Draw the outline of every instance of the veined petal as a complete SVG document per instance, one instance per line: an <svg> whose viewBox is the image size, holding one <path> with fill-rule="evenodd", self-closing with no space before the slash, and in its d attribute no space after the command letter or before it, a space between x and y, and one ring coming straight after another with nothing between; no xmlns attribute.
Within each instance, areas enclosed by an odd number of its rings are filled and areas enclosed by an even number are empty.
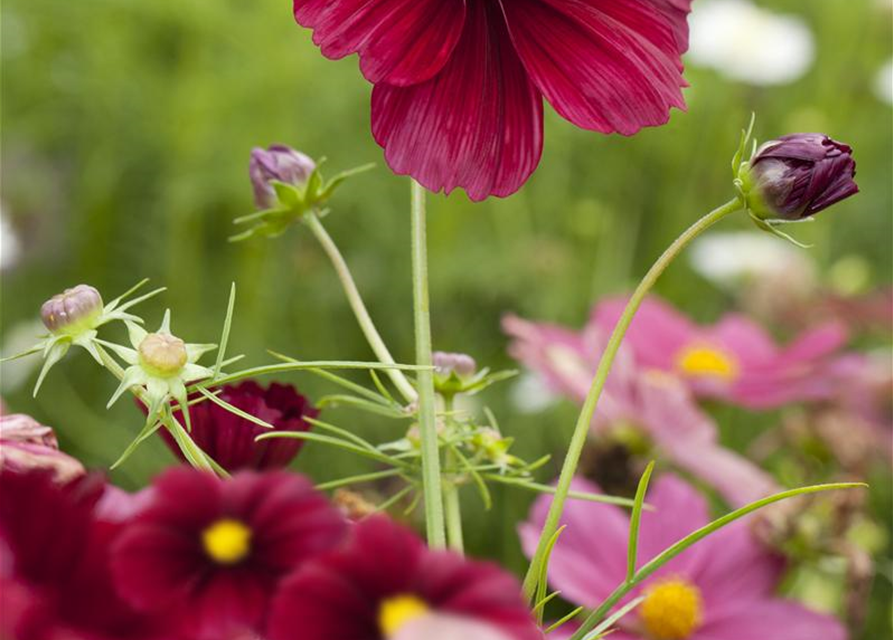
<svg viewBox="0 0 893 640"><path fill-rule="evenodd" d="M502 18L493 4L474 0L468 6L465 30L449 62L437 76L427 82L409 87L398 87L385 84L376 85L372 98L372 124L374 137L384 149L388 164L398 174L411 175L430 190L451 192L456 187L464 188L472 200L481 200L490 195L506 196L516 191L533 172L541 157L543 130L541 97L530 81L512 46Z"/></svg>
<svg viewBox="0 0 893 640"><path fill-rule="evenodd" d="M432 78L445 66L461 36L465 22L465 0L293 0L294 17L298 23L314 30L313 39L325 56L337 60L353 53L359 53L361 72L372 83L384 82L402 86L416 84Z"/></svg>
<svg viewBox="0 0 893 640"><path fill-rule="evenodd" d="M500 0L514 45L533 81L560 115L579 127L605 133L616 132L630 136L643 127L667 123L671 107L684 108L679 44L670 22L652 3L635 0Z"/></svg>

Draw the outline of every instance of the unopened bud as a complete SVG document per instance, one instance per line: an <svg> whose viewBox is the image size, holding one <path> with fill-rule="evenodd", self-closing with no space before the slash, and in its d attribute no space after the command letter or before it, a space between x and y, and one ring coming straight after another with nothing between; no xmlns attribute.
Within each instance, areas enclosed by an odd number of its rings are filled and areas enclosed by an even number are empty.
<svg viewBox="0 0 893 640"><path fill-rule="evenodd" d="M268 209L274 207L278 202L275 190L269 181L276 181L302 188L306 183L316 167L315 163L310 157L287 146L277 144L265 149L257 147L252 150L249 168L249 173L254 192L255 202L259 209Z"/></svg>
<svg viewBox="0 0 893 640"><path fill-rule="evenodd" d="M852 148L822 134L805 133L788 135L762 145L740 174L749 210L758 218L765 219L801 220L808 217L858 192L858 187L854 180L856 164L851 155Z"/></svg>
<svg viewBox="0 0 893 640"><path fill-rule="evenodd" d="M188 356L184 341L172 335L160 333L152 333L147 335L139 345L138 350L141 364L153 374L163 377L168 377L177 374L187 362Z"/></svg>
<svg viewBox="0 0 893 640"><path fill-rule="evenodd" d="M103 302L99 292L92 286L81 284L57 294L43 304L41 308L41 316L44 324L50 332L56 335L75 335L92 328L92 324L103 311Z"/></svg>
<svg viewBox="0 0 893 640"><path fill-rule="evenodd" d="M436 374L443 376L449 376L452 372L461 378L467 378L473 376L477 370L477 366L476 362L472 357L465 354L442 352L433 352L433 362Z"/></svg>

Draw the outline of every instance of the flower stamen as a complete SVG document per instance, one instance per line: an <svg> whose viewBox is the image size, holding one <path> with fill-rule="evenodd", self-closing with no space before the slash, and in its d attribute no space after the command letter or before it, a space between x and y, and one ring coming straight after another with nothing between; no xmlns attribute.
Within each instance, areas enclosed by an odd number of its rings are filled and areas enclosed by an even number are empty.
<svg viewBox="0 0 893 640"><path fill-rule="evenodd" d="M726 381L732 381L738 376L739 366L736 358L726 351L712 346L690 346L681 350L676 359L678 368L687 375L697 377L717 378Z"/></svg>
<svg viewBox="0 0 893 640"><path fill-rule="evenodd" d="M408 623L426 614L429 610L429 606L417 596L409 594L404 594L391 597L382 602L379 609L378 619L379 627L385 638L390 638Z"/></svg>
<svg viewBox="0 0 893 640"><path fill-rule="evenodd" d="M655 640L686 640L703 622L703 605L700 589L683 579L669 579L657 583L646 589L644 602L639 606L639 614L649 636Z"/></svg>
<svg viewBox="0 0 893 640"><path fill-rule="evenodd" d="M252 532L250 528L238 520L230 519L220 519L207 528L202 533L202 542L205 550L209 557L219 564L228 565L236 564L245 558L250 553Z"/></svg>

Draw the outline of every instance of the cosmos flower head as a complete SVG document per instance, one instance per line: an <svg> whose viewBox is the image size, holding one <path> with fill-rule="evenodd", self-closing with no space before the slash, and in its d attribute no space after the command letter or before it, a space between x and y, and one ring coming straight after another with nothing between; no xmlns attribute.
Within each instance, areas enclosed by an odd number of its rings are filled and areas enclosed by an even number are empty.
<svg viewBox="0 0 893 640"><path fill-rule="evenodd" d="M245 469L264 470L285 467L295 458L303 444L303 440L291 438L275 438L255 441L256 436L270 431L233 413L211 401L203 401L190 407L192 429L190 436L198 447L227 471L233 472ZM235 385L224 385L218 395L219 399L271 425L278 431L307 431L312 427L305 419L318 417L319 411L291 385L275 383L266 388L251 379ZM172 451L181 459L185 459L180 448L168 430L160 430L161 435Z"/></svg>
<svg viewBox="0 0 893 640"><path fill-rule="evenodd" d="M52 428L39 423L31 417L23 414L2 414L0 418L0 468L20 472L35 469L43 469L49 471L58 482L67 482L84 474L85 470L80 461L60 451L58 441Z"/></svg>
<svg viewBox="0 0 893 640"><path fill-rule="evenodd" d="M801 133L789 135L764 143L756 152L740 175L745 179L745 191L748 210L759 219L800 220L811 216L857 193L859 189L854 180L856 165L849 146L818 133Z"/></svg>
<svg viewBox="0 0 893 640"><path fill-rule="evenodd" d="M261 473L240 472L227 481L198 470L183 467L170 470L155 480L149 502L136 516L113 549L112 567L121 595L136 608L159 616L177 618L185 634L198 639L216 640L263 629L271 599L283 577L309 559L338 545L347 529L346 519L303 477L281 471Z"/></svg>
<svg viewBox="0 0 893 640"><path fill-rule="evenodd" d="M454 640L459 637L479 640L542 640L542 634L537 628L521 595L520 586L514 578L494 565L472 561L451 552L429 550L415 534L383 516L374 516L355 524L346 546L305 566L285 581L275 602L267 634L270 640L330 640L337 637L355 640Z"/></svg>
<svg viewBox="0 0 893 640"><path fill-rule="evenodd" d="M161 621L143 616L130 607L116 593L109 567L109 548L121 531L120 526L105 520L98 514L98 505L106 489L103 480L95 475L81 476L67 482L61 482L50 471L37 469L20 472L3 469L0 475L0 637L21 640L49 640L65 638L92 640L159 640L170 637L159 628Z"/></svg>
<svg viewBox="0 0 893 640"><path fill-rule="evenodd" d="M646 462L656 457L685 471L713 486L732 506L740 506L776 492L778 488L772 477L750 461L720 444L715 423L695 402L688 387L675 376L656 370L645 370L637 364L628 350L621 349L600 399L592 427L593 435L587 457L593 461L594 470L617 482L619 486L605 486L611 492L634 490L636 481ZM503 328L513 340L509 348L510 354L547 381L553 391L580 403L585 399L606 343L606 333L590 322L582 331L576 332L560 326L531 322L508 315L503 321ZM629 469L629 462L641 461L641 468Z"/></svg>
<svg viewBox="0 0 893 640"><path fill-rule="evenodd" d="M805 331L788 345L781 348L761 326L738 314L728 314L713 325L700 326L655 296L644 301L632 322L624 341L642 367L659 369L678 376L687 383L697 396L720 398L728 402L752 409L769 409L792 403L825 398L832 394L834 383L826 368L847 340L847 333L840 323L832 322ZM626 305L626 298L613 298L599 303L593 311L592 323L605 333L612 330Z"/></svg>
<svg viewBox="0 0 893 640"><path fill-rule="evenodd" d="M386 161L397 174L410 175L432 191L464 189L472 200L512 194L526 181L539 163L543 141L543 98L564 118L585 130L632 135L643 127L667 123L671 107L684 108L681 54L687 49L689 0L389 0L366 2L359 0L293 0L296 22L314 30L313 39L324 55L335 60L357 52L362 73L374 86L372 97L372 127L375 140L384 148Z"/></svg>
<svg viewBox="0 0 893 640"><path fill-rule="evenodd" d="M786 640L799 639L846 640L847 632L837 619L808 610L800 604L774 596L782 577L783 562L753 539L748 521L740 521L712 534L665 565L630 593L625 602L642 595L643 603L618 622L618 630L609 636L618 640L739 640L744 637L765 640ZM629 516L615 506L572 500L565 508L563 523L567 525L550 556L549 583L570 601L588 608L598 607L626 577ZM662 475L653 484L646 499L655 511L643 513L639 532L638 566L710 521L706 501L691 487L674 475ZM545 495L536 502L527 521L519 527L522 545L529 556L535 548L551 499ZM576 479L574 489L599 492L598 486ZM556 639L569 637L572 625L565 625L549 637Z"/></svg>

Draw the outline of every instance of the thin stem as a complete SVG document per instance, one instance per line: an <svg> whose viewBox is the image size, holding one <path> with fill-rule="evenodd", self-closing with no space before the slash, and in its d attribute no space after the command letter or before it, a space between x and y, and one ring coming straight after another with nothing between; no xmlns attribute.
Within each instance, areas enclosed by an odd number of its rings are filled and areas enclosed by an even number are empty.
<svg viewBox="0 0 893 640"><path fill-rule="evenodd" d="M712 211L697 221L677 238L652 266L634 291L606 346L572 435L556 489L556 494L549 511L534 555L524 581L524 593L528 599L533 598L540 566L549 542L556 531L583 449L597 405L609 373L622 341L639 307L660 276L687 245L708 228L741 208L741 201L734 199Z"/></svg>
<svg viewBox="0 0 893 640"><path fill-rule="evenodd" d="M363 333L379 361L385 364L395 364L395 361L377 330L364 303L347 264L336 245L322 224L316 212L309 212L304 219L328 256L338 276L348 300ZM401 370L390 369L386 373L408 403L417 400L418 394Z"/></svg>
<svg viewBox="0 0 893 640"><path fill-rule="evenodd" d="M438 435L436 428L435 394L432 365L432 349L428 285L425 195L423 187L413 180L411 186L412 252L413 303L416 349L416 362L421 368L417 376L419 426L421 443L422 480L428 544L433 548L444 548L446 544Z"/></svg>
<svg viewBox="0 0 893 640"><path fill-rule="evenodd" d="M464 555L464 542L461 505L459 487L456 481L457 473L453 480L443 480L443 494L445 510L446 529L449 549ZM445 419L448 429L448 433L452 433L455 422L453 418L453 396L444 396L444 411ZM445 455L446 469L453 469L458 463L457 456L448 450Z"/></svg>

